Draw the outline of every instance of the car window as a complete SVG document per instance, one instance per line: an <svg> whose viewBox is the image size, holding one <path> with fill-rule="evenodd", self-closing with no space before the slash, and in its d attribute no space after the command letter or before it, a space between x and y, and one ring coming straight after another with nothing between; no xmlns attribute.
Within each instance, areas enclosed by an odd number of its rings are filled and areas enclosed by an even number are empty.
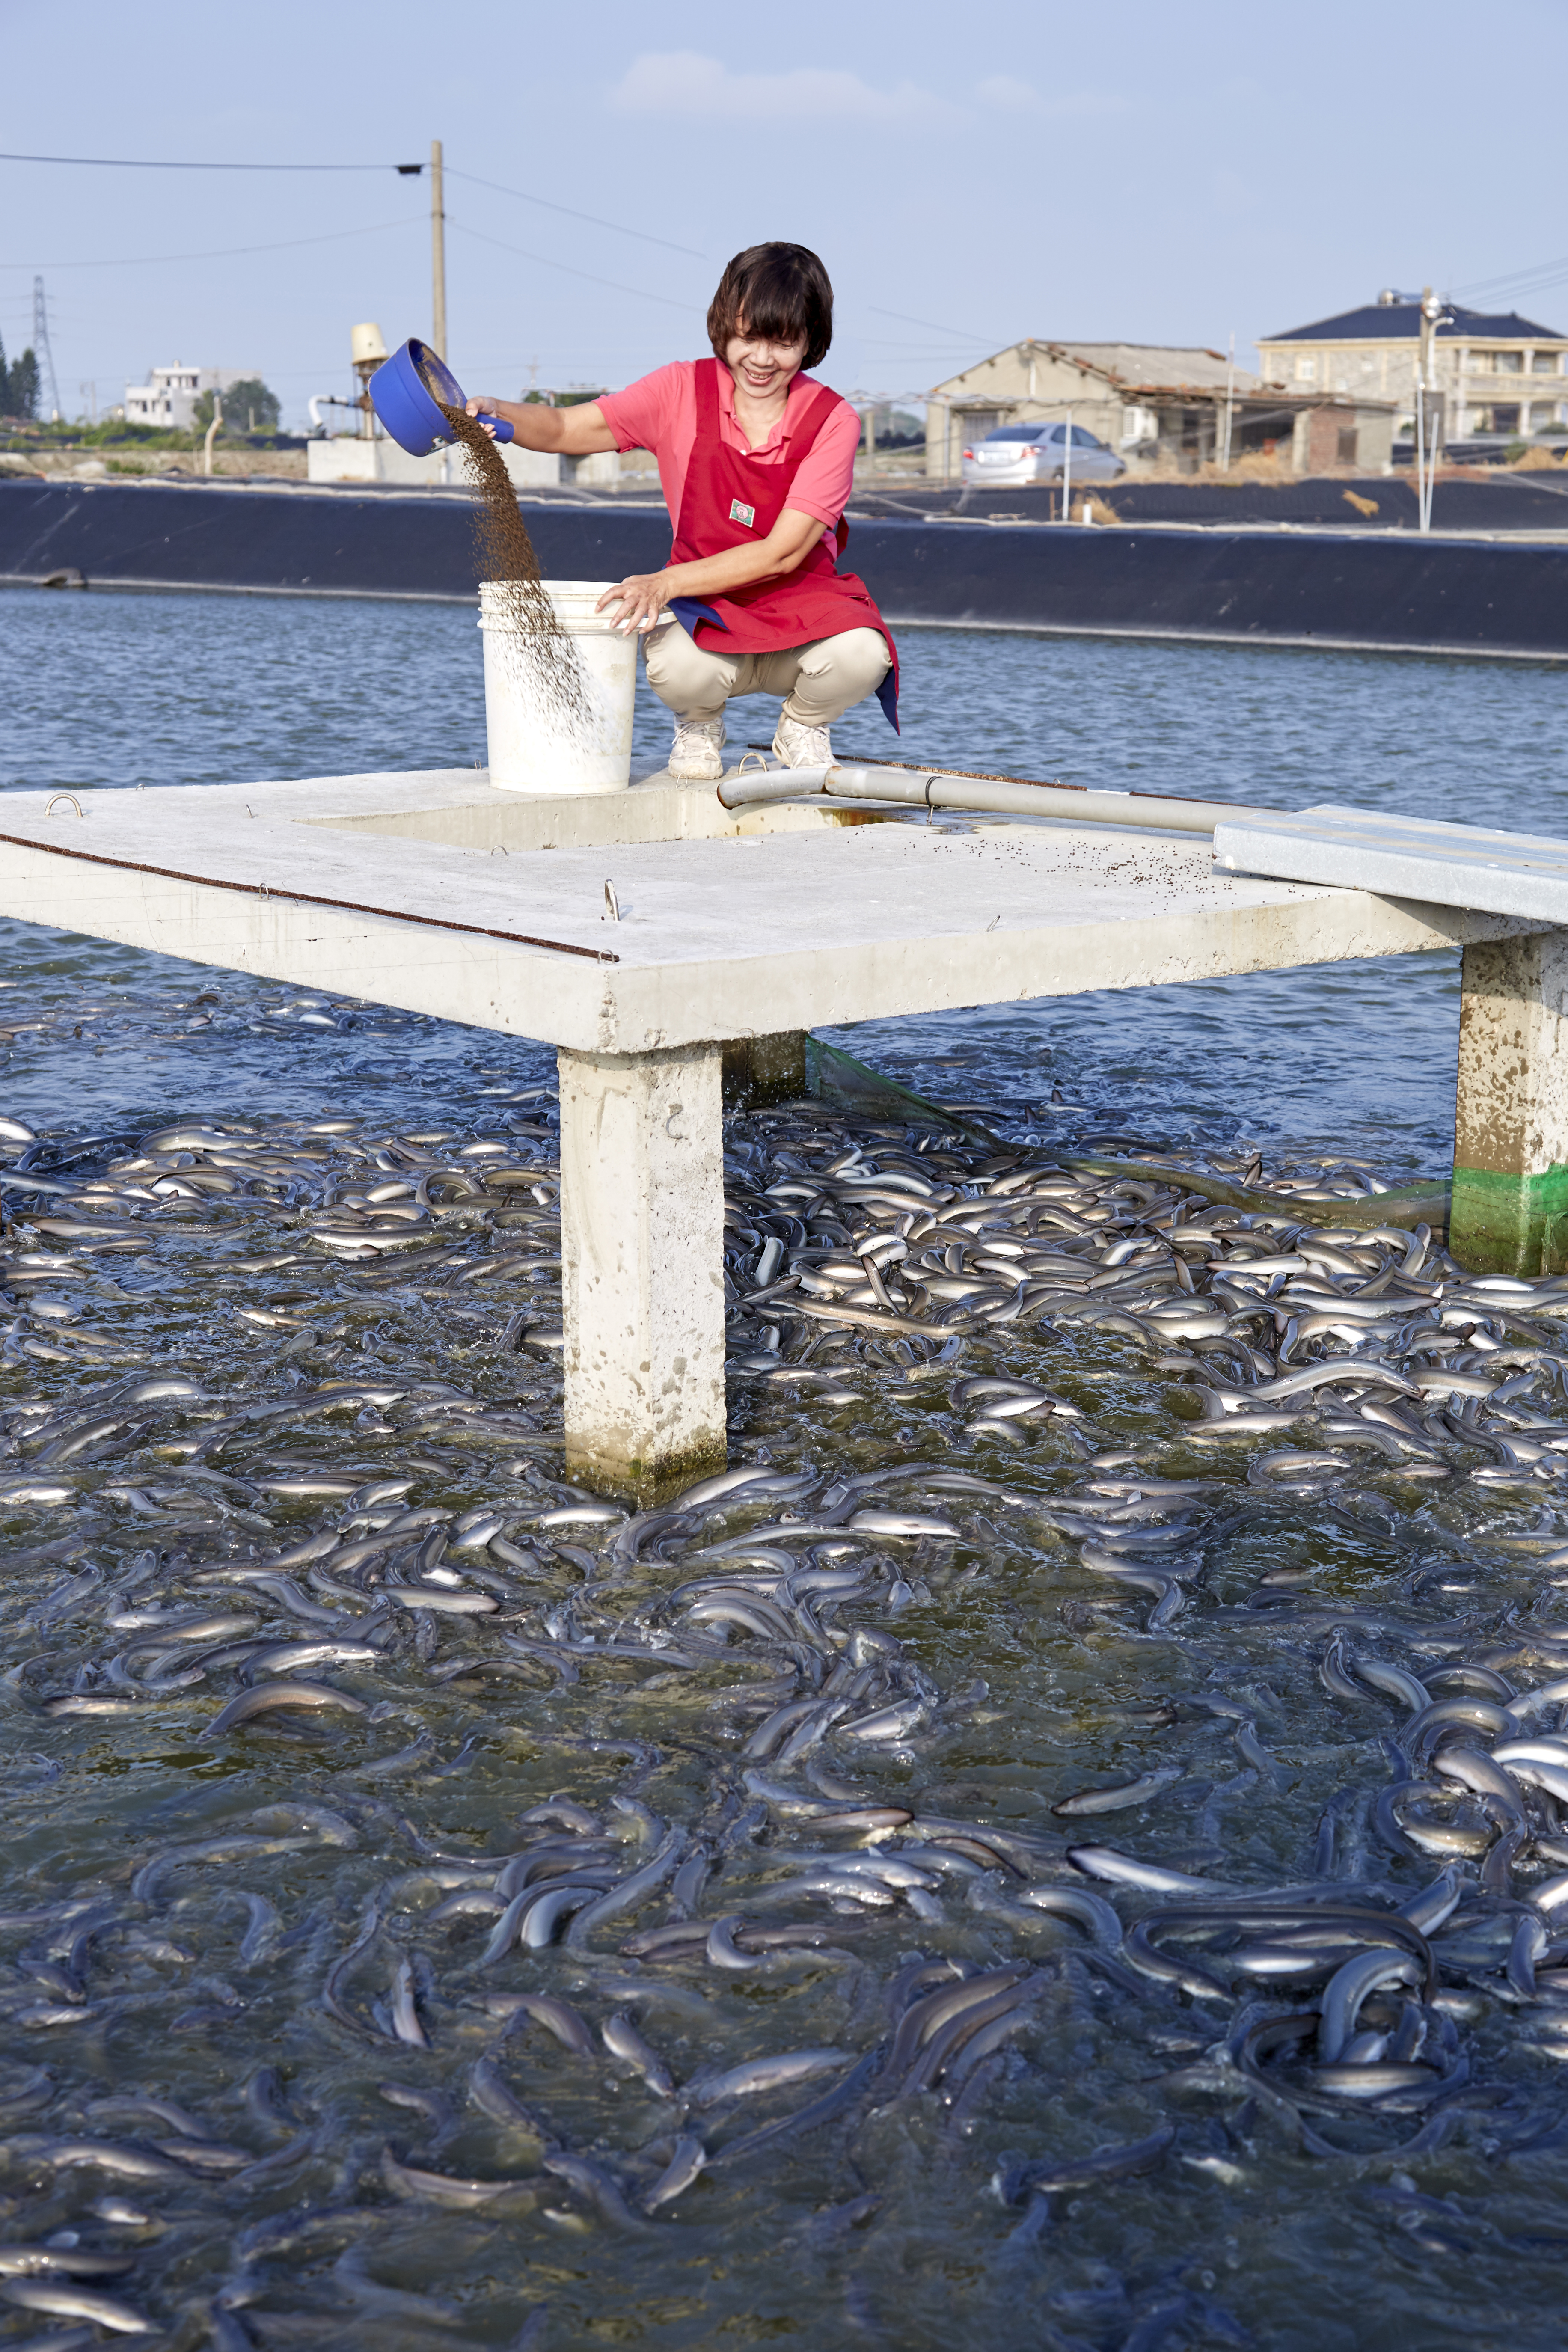
<svg viewBox="0 0 1568 2352"><path fill-rule="evenodd" d="M1031 442L1037 438L1040 429L1036 425L1016 425L995 429L984 437L987 444Z"/></svg>
<svg viewBox="0 0 1568 2352"><path fill-rule="evenodd" d="M1072 439L1074 446L1100 449L1106 446L1094 435L1084 428L1074 426L1072 430Z"/></svg>

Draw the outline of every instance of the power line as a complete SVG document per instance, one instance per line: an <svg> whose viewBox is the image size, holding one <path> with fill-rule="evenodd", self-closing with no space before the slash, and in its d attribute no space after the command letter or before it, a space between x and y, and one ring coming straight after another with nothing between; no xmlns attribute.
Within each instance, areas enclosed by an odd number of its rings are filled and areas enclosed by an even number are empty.
<svg viewBox="0 0 1568 2352"><path fill-rule="evenodd" d="M1568 257L1561 257L1552 261L1501 275L1484 281L1473 281L1454 290L1458 295L1475 295L1498 294L1511 287L1535 278L1547 272L1560 272L1568 270Z"/></svg>
<svg viewBox="0 0 1568 2352"><path fill-rule="evenodd" d="M211 249L200 252L144 257L127 257L92 261L52 262L41 266L50 269L94 269L225 258L299 247L407 227L407 218L308 237L272 242L235 248ZM39 266L32 262L0 262L0 268L30 270Z"/></svg>
<svg viewBox="0 0 1568 2352"><path fill-rule="evenodd" d="M945 325L890 310L878 306L867 306L872 314L897 320L969 342L991 341L1004 346L1009 341L1017 341L1017 337L999 339L983 337L969 331L955 330Z"/></svg>
<svg viewBox="0 0 1568 2352"><path fill-rule="evenodd" d="M0 160L38 164L100 168L165 169L204 171L321 172L378 172L391 170L404 176L418 176L425 168L424 163L319 163L213 162L160 159L93 158L16 153L0 150Z"/></svg>
<svg viewBox="0 0 1568 2352"><path fill-rule="evenodd" d="M447 226L468 236L511 255L608 289L692 313L700 313L703 306L662 296L642 288L635 288L605 279L525 249L517 247L458 222L449 213L447 216Z"/></svg>
<svg viewBox="0 0 1568 2352"><path fill-rule="evenodd" d="M0 161L97 168L167 169L197 171L330 172L380 172L391 170L403 176L419 176L426 169L425 163L372 164L211 162L165 159L125 159L31 155L0 151ZM522 191L447 167L447 176L466 180L476 185L638 240L700 259L708 257L700 251Z"/></svg>
<svg viewBox="0 0 1568 2352"><path fill-rule="evenodd" d="M447 166L447 176L559 213L574 219L591 224L694 258L706 259L707 256L700 252L595 215L591 215L526 192L504 186Z"/></svg>
<svg viewBox="0 0 1568 2352"><path fill-rule="evenodd" d="M1496 299L1518 299L1563 281L1568 275L1568 256L1552 261L1483 281L1474 281L1455 290L1456 297L1486 298Z"/></svg>

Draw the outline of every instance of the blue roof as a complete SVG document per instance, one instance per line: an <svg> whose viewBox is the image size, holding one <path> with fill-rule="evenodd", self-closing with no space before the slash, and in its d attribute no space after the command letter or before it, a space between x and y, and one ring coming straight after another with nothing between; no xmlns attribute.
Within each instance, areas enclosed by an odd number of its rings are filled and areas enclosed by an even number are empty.
<svg viewBox="0 0 1568 2352"><path fill-rule="evenodd" d="M1265 343L1417 338L1421 309L1417 301L1373 304L1274 336L1258 339ZM1451 303L1445 305L1454 322L1438 328L1439 336L1469 340L1564 340L1561 331L1523 319L1517 314L1481 314Z"/></svg>

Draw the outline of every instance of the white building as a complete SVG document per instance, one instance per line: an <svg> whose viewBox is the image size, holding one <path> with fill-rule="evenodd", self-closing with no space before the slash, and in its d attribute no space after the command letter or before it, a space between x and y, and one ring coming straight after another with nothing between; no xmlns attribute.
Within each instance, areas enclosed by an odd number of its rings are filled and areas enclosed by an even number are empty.
<svg viewBox="0 0 1568 2352"><path fill-rule="evenodd" d="M125 387L124 414L127 422L164 429L189 430L193 423L195 403L202 394L216 391L221 394L232 384L258 373L254 370L224 370L176 364L150 370L147 383Z"/></svg>

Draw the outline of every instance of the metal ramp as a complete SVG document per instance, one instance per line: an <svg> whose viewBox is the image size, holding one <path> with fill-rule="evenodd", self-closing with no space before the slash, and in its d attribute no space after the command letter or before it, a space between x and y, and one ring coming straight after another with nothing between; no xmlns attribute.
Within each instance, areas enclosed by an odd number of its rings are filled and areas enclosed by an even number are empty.
<svg viewBox="0 0 1568 2352"><path fill-rule="evenodd" d="M1568 840L1408 817L1329 803L1272 816L1247 815L1215 826L1215 863L1221 871L1355 888L1397 898L1524 919L1547 927L1568 925Z"/></svg>

